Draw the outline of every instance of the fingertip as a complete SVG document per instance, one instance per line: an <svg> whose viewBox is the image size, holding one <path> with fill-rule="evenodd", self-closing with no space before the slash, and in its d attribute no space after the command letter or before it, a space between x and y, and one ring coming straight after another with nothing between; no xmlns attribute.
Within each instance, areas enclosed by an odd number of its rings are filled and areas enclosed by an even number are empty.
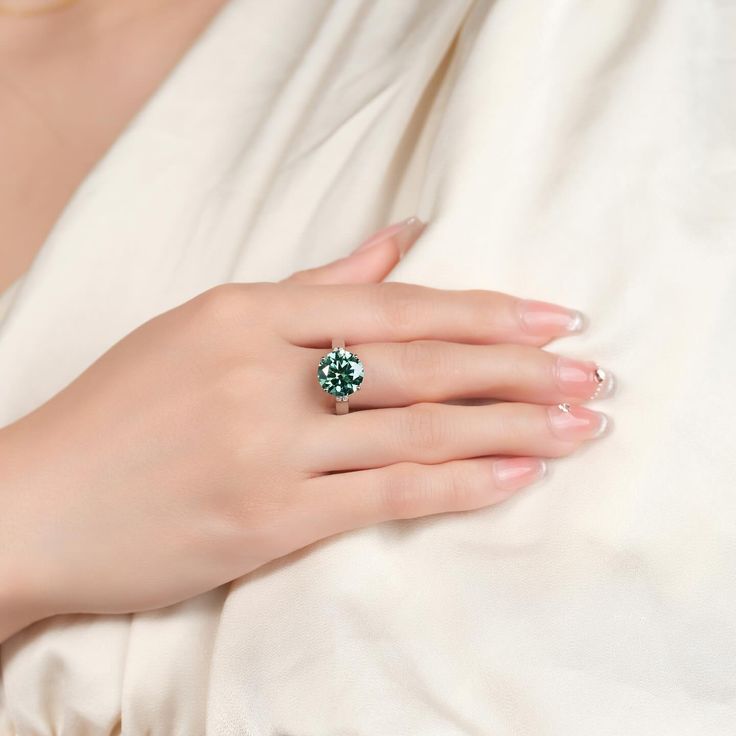
<svg viewBox="0 0 736 736"><path fill-rule="evenodd" d="M587 329L588 319L581 311L556 304L537 300L525 299L518 299L516 303L518 321L525 333L538 337L553 338L573 334L578 334Z"/></svg>
<svg viewBox="0 0 736 736"><path fill-rule="evenodd" d="M360 245L353 251L352 255L361 254L372 250L383 243L392 242L398 253L399 260L416 241L426 227L426 223L416 216L412 216L399 222L390 225L380 230Z"/></svg>
<svg viewBox="0 0 736 736"><path fill-rule="evenodd" d="M496 487L500 490L508 492L513 492L544 478L548 469L546 460L538 457L514 457L494 460L493 465L493 472Z"/></svg>
<svg viewBox="0 0 736 736"><path fill-rule="evenodd" d="M427 224L417 217L413 216L404 221L404 227L396 234L395 239L399 254L399 261L403 258L406 253L414 244L422 234L426 228Z"/></svg>

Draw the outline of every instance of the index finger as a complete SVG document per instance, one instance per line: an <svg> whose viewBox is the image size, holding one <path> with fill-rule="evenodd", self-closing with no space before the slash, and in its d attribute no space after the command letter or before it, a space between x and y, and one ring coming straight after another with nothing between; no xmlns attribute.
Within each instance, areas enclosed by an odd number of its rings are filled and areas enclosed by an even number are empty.
<svg viewBox="0 0 736 736"><path fill-rule="evenodd" d="M498 291L476 289L462 290L447 290L400 282L382 282L377 284L343 284L329 285L287 284L291 298L279 301L271 316L279 333L294 344L307 347L317 347L329 344L333 336L340 335L349 343L385 341L394 342L429 339L478 344L502 342L541 345L553 338L580 332L586 324L581 312L548 302L520 298Z"/></svg>

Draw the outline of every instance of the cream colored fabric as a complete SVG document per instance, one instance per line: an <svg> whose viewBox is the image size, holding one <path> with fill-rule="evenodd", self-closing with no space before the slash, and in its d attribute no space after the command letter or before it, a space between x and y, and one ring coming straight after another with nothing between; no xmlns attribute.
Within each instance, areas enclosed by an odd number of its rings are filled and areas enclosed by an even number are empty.
<svg viewBox="0 0 736 736"><path fill-rule="evenodd" d="M0 294L0 325L7 312L8 312L19 289L23 279L21 277L17 279Z"/></svg>
<svg viewBox="0 0 736 736"><path fill-rule="evenodd" d="M581 308L591 320L587 333L552 343L549 349L601 361L619 378L619 396L602 404L615 421L610 437L552 465L549 479L497 508L375 527L325 541L220 588L164 610L130 616L62 616L38 623L3 644L0 733L14 736L116 734L149 735L348 736L629 736L732 736L736 731L736 469L733 437L736 294L736 105L734 101L736 5L726 0L233 0L78 192L37 259L0 330L0 422L10 422L54 394L115 341L148 318L221 281L274 279L345 253L375 228L416 212L432 224L391 278L453 288L492 288Z"/></svg>

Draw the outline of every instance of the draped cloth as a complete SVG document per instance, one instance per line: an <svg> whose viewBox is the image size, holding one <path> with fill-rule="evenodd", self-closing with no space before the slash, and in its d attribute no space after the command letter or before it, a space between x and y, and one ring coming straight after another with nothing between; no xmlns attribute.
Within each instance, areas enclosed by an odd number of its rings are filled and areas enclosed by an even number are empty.
<svg viewBox="0 0 736 736"><path fill-rule="evenodd" d="M230 0L76 192L29 270L0 325L0 424L12 422L55 394L122 336L144 321L219 282L274 280L345 254L374 229L415 213L431 224L389 278L447 288L487 288L580 308L590 319L586 332L552 342L546 349L598 361L617 375L619 392L600 406L613 418L612 434L552 463L550 477L495 508L384 524L339 535L175 606L131 615L62 615L40 621L12 637L1 647L0 734L13 736L90 735L404 736L723 735L736 733L736 464L733 444L736 290L735 4L720 0Z"/></svg>

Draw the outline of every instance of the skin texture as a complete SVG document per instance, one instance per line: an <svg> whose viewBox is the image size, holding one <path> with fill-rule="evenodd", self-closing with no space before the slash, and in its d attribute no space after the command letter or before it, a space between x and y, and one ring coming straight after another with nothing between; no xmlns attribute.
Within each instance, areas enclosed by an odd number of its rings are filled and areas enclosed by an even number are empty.
<svg viewBox="0 0 736 736"><path fill-rule="evenodd" d="M548 305L553 319L534 335L521 317L524 300L489 290L447 291L399 283L380 283L408 243L395 234L346 259L278 283L224 284L143 324L111 348L70 385L31 414L0 431L1 575L6 593L0 629L2 639L32 621L61 612L120 613L161 607L208 590L326 536L382 521L477 508L495 504L543 474L538 457L563 457L600 432L604 416L581 407L564 413L555 404L576 399L559 386L554 354L541 349L555 334L570 334L559 326L560 306ZM349 415L336 416L332 399L318 387L315 369L335 331L366 363L365 388L354 395ZM441 402L458 397L498 399L504 401L466 406Z"/></svg>

